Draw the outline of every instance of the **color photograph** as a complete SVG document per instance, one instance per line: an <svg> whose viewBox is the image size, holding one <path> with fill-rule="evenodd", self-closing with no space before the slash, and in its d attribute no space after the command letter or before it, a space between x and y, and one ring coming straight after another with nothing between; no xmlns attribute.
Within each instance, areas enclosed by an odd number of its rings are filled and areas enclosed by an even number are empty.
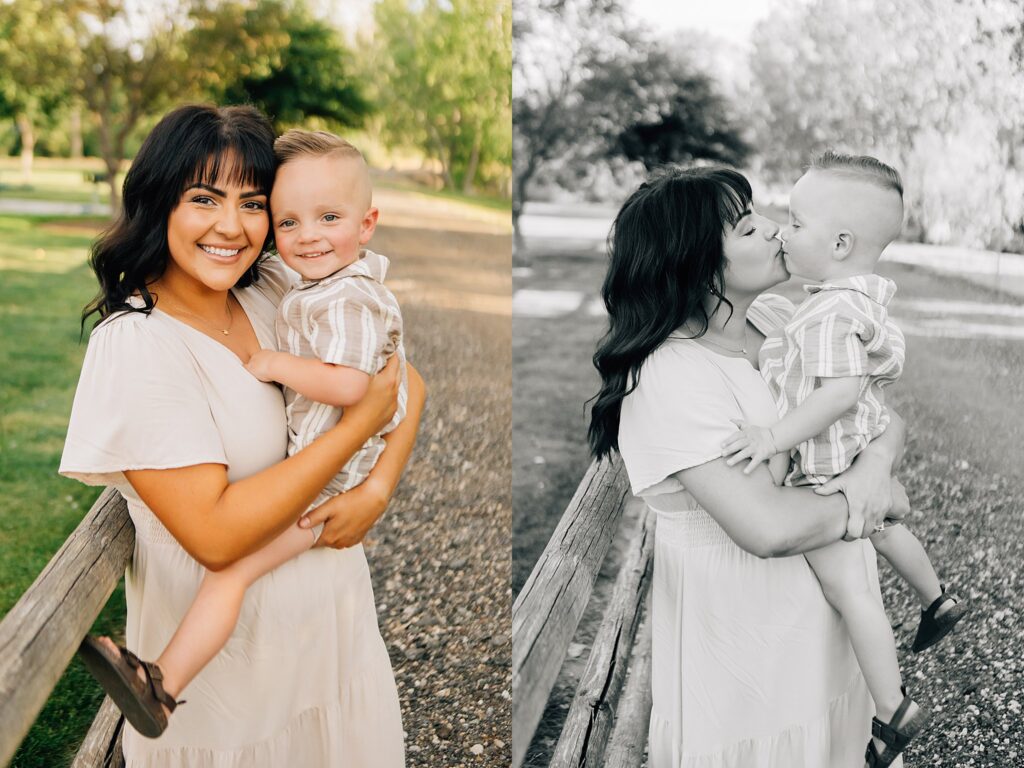
<svg viewBox="0 0 1024 768"><path fill-rule="evenodd" d="M0 641L0 765L25 768L106 766L280 768L509 765L511 749L509 596L511 408L511 3L507 0L237 0L182 2L11 0L0 4Z"/></svg>

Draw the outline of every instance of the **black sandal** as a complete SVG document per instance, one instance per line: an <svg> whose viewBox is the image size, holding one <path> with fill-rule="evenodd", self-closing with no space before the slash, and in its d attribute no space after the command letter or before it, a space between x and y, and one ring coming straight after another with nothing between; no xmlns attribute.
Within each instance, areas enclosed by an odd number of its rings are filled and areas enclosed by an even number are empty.
<svg viewBox="0 0 1024 768"><path fill-rule="evenodd" d="M926 610L922 611L921 618L912 647L912 652L919 653L936 644L945 637L962 618L969 612L970 608L955 594L947 593L943 584L941 594ZM936 613L941 606L951 600L955 603L941 616L936 617Z"/></svg>
<svg viewBox="0 0 1024 768"><path fill-rule="evenodd" d="M901 688L904 698L888 723L884 723L876 717L872 717L872 736L879 739L886 745L884 751L879 753L872 739L868 741L865 756L867 768L887 768L904 750L913 738L921 732L930 715L920 705L917 712L905 722L900 722L913 702L906 694L906 688Z"/></svg>
<svg viewBox="0 0 1024 768"><path fill-rule="evenodd" d="M162 672L156 663L141 661L134 653L119 645L116 654L92 636L86 636L78 650L84 664L125 716L129 723L142 735L151 738L159 737L167 727L167 718L162 706L173 712L178 705L186 702L177 701L164 690ZM136 672L141 667L147 680L141 681Z"/></svg>

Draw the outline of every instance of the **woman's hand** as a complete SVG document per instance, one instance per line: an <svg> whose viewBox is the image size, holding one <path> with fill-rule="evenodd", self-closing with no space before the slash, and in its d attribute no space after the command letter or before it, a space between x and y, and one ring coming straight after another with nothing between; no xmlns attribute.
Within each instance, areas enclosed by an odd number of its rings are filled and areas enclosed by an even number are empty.
<svg viewBox="0 0 1024 768"><path fill-rule="evenodd" d="M841 491L846 497L850 509L845 540L853 540L868 535L887 518L900 520L909 510L909 503L902 485L891 476L892 463L884 458L863 452L848 470L814 490L820 495L829 495Z"/></svg>
<svg viewBox="0 0 1024 768"><path fill-rule="evenodd" d="M339 549L351 547L361 542L386 509L390 500L390 494L371 475L361 484L330 499L300 519L299 524L301 528L311 528L323 522L325 526L316 544L317 548L323 546Z"/></svg>
<svg viewBox="0 0 1024 768"><path fill-rule="evenodd" d="M379 433L390 422L397 410L400 376L398 355L393 355L383 369L371 378L366 394L354 405L345 408L340 423L344 423L346 427L360 431L367 439Z"/></svg>

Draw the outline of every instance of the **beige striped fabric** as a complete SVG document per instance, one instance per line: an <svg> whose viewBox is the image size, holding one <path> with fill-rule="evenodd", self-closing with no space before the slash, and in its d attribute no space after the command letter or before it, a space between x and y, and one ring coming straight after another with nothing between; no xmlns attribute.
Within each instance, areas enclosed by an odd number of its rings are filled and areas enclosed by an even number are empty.
<svg viewBox="0 0 1024 768"><path fill-rule="evenodd" d="M768 335L759 355L761 373L768 384L782 417L801 404L816 388L822 378L864 376L859 401L825 432L797 446L793 452L791 469L785 480L786 485L819 485L848 468L858 453L875 437L881 434L889 423L883 388L899 378L904 364L906 347L902 332L888 315L887 306L896 291L895 283L878 275L868 274L805 287L809 295L785 325Z"/></svg>
<svg viewBox="0 0 1024 768"><path fill-rule="evenodd" d="M383 367L392 354L398 354L402 365L398 410L394 418L382 432L368 441L352 458L315 501L316 505L361 483L372 469L385 447L382 435L393 430L406 413L407 383L401 311L395 297L383 284L389 263L388 258L364 249L356 262L321 280L298 282L283 298L278 309L276 332L279 349L292 354L358 369L372 375ZM343 409L313 401L285 386L284 391L289 434L288 456L293 455L336 424Z"/></svg>

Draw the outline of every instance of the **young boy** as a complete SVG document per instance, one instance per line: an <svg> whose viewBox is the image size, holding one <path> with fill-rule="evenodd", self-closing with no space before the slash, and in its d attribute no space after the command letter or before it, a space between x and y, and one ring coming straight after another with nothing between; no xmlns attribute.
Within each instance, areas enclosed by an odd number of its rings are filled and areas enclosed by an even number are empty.
<svg viewBox="0 0 1024 768"><path fill-rule="evenodd" d="M289 130L274 142L278 168L270 202L276 247L283 261L304 278L280 302L276 324L279 352L264 349L253 355L246 367L256 378L283 384L289 431L288 455L293 455L337 423L343 407L357 403L366 391L370 379L395 352L402 363L402 383L397 414L382 434L391 431L405 415L406 389L401 312L395 297L383 284L389 260L364 248L374 234L379 212L372 204L372 189L368 169L360 152L347 142L329 133ZM384 450L385 442L380 435L370 439L321 493L314 506L361 483ZM318 539L323 525L313 530Z"/></svg>
<svg viewBox="0 0 1024 768"><path fill-rule="evenodd" d="M903 217L902 183L896 170L872 158L829 153L816 160L793 188L790 201L790 225L781 234L788 271L820 283L804 288L810 294L785 327L769 335L760 352L760 370L775 397L781 419L769 428L740 423L740 431L723 445L723 455L731 455L730 466L749 457L746 473L778 452L792 453L792 464L784 482L791 486L818 486L846 470L868 442L882 433L890 421L882 389L900 377L905 356L904 335L888 316L887 305L897 289L893 282L874 273L883 249L901 232ZM910 737L924 725L925 712L902 694L893 633L881 605L871 595L859 545L844 541L806 554L829 602L843 615L849 629L851 641L877 709L867 760L870 765L889 765L906 743L894 744L893 730ZM940 641L966 612L966 604L943 589L920 542L904 525L877 526L870 541L916 591L924 610L913 648L916 653Z"/></svg>
<svg viewBox="0 0 1024 768"><path fill-rule="evenodd" d="M271 210L277 248L283 261L303 278L281 299L276 324L279 351L261 350L252 355L245 368L258 379L283 383L289 434L288 455L293 455L339 421L342 408L356 404L366 393L370 379L397 353L402 368L397 413L384 430L364 444L313 502L314 507L364 481L385 448L382 436L395 428L406 412L407 388L400 308L383 282L389 260L362 248L373 237L379 210L372 206L372 188L364 157L349 143L329 133L291 130L277 139L274 146L278 169L271 195ZM310 530L296 524L258 551L217 572L208 571L191 606L155 665L127 657L133 669L145 664L156 682L147 689L122 667L115 645L87 638L82 658L140 734L158 737L166 727L178 694L220 651L235 628L246 589L261 576L312 547L323 531L323 523Z"/></svg>

